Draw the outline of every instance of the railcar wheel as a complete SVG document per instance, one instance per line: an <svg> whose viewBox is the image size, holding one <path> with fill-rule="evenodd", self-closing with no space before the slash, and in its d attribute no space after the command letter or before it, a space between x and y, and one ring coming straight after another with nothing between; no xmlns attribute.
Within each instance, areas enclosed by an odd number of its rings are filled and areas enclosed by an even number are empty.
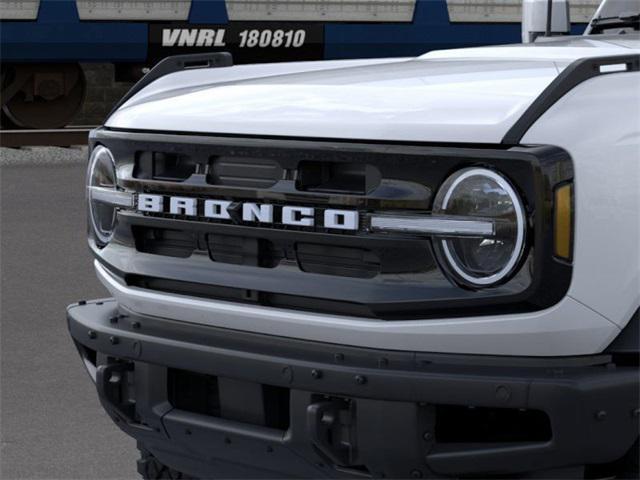
<svg viewBox="0 0 640 480"><path fill-rule="evenodd" d="M20 128L47 129L60 128L69 124L83 105L86 92L86 80L80 64L42 64L38 65L24 64L16 64L3 67L2 92L2 124L9 123Z"/></svg>
<svg viewBox="0 0 640 480"><path fill-rule="evenodd" d="M2 64L2 68L0 70L0 87L2 94L2 98L3 104L5 99L5 92L7 88L12 82L15 75L15 70ZM18 128L9 118L0 107L0 129L13 129Z"/></svg>

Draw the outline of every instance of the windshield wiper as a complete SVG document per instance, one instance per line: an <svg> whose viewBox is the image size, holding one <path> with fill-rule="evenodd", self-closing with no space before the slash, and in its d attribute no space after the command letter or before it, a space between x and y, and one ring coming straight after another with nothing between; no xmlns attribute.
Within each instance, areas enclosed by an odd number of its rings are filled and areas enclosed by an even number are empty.
<svg viewBox="0 0 640 480"><path fill-rule="evenodd" d="M617 16L596 18L591 21L591 34L599 33L605 30L621 28L632 28L635 30L640 30L640 14L625 14Z"/></svg>

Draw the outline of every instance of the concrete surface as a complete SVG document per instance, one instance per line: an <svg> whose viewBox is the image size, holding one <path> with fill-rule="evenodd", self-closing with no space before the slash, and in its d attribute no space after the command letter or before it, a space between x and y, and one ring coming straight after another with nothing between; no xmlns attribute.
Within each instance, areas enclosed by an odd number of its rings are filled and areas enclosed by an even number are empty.
<svg viewBox="0 0 640 480"><path fill-rule="evenodd" d="M64 306L80 299L106 296L105 291L94 276L85 237L84 179L86 153L80 150L42 149L19 151L0 149L0 430L1 436L0 479L69 478L85 479L138 478L135 463L137 456L134 442L114 426L100 407L93 384L83 367L67 332Z"/></svg>
<svg viewBox="0 0 640 480"><path fill-rule="evenodd" d="M83 169L87 161L87 146L83 147L66 148L50 147L27 147L19 149L7 148L0 148L0 167L25 165L23 166L46 165L83 165Z"/></svg>

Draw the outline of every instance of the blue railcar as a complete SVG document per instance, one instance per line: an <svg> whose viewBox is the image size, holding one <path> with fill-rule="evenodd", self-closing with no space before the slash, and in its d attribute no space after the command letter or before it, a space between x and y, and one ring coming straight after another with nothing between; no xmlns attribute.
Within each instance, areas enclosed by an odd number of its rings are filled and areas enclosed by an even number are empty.
<svg viewBox="0 0 640 480"><path fill-rule="evenodd" d="M167 55L220 50L231 51L236 63L400 56L412 56L435 49L518 42L520 38L520 0L140 0L124 1L102 0L0 0L0 29L2 72L2 122L22 127L51 128L66 125L81 106L86 88L84 77L78 62L114 63L119 78L134 80L148 67ZM599 0L579 0L572 11L573 33L580 33Z"/></svg>

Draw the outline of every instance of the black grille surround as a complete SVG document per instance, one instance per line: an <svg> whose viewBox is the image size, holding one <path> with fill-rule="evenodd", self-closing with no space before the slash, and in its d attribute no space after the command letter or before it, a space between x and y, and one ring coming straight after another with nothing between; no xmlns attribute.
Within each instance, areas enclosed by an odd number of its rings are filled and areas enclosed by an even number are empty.
<svg viewBox="0 0 640 480"><path fill-rule="evenodd" d="M98 260L128 284L164 292L278 307L392 320L468 316L535 311L552 306L566 295L572 275L572 265L553 256L553 200L555 187L573 180L573 163L567 152L554 146L443 145L206 135L123 131L101 128L91 132L90 147L102 144L111 150L116 160L120 187L140 193L286 205L358 210L362 228L356 232L330 230L320 226L310 229L279 225L239 225L226 221L120 210L114 239L103 249L90 238L90 244ZM367 216L371 213L429 213L437 189L448 176L459 169L473 166L493 169L506 176L517 189L523 201L528 221L527 245L517 274L500 285L474 291L451 282L439 267L429 239L405 234L367 232ZM154 152L159 158L184 159L184 164L166 163L181 175L179 179L153 178L153 169L142 175L137 159L145 157L145 152ZM253 181L250 169L243 168L239 182L227 174L221 181L220 160L230 171L251 159L251 165L265 165Z"/></svg>

